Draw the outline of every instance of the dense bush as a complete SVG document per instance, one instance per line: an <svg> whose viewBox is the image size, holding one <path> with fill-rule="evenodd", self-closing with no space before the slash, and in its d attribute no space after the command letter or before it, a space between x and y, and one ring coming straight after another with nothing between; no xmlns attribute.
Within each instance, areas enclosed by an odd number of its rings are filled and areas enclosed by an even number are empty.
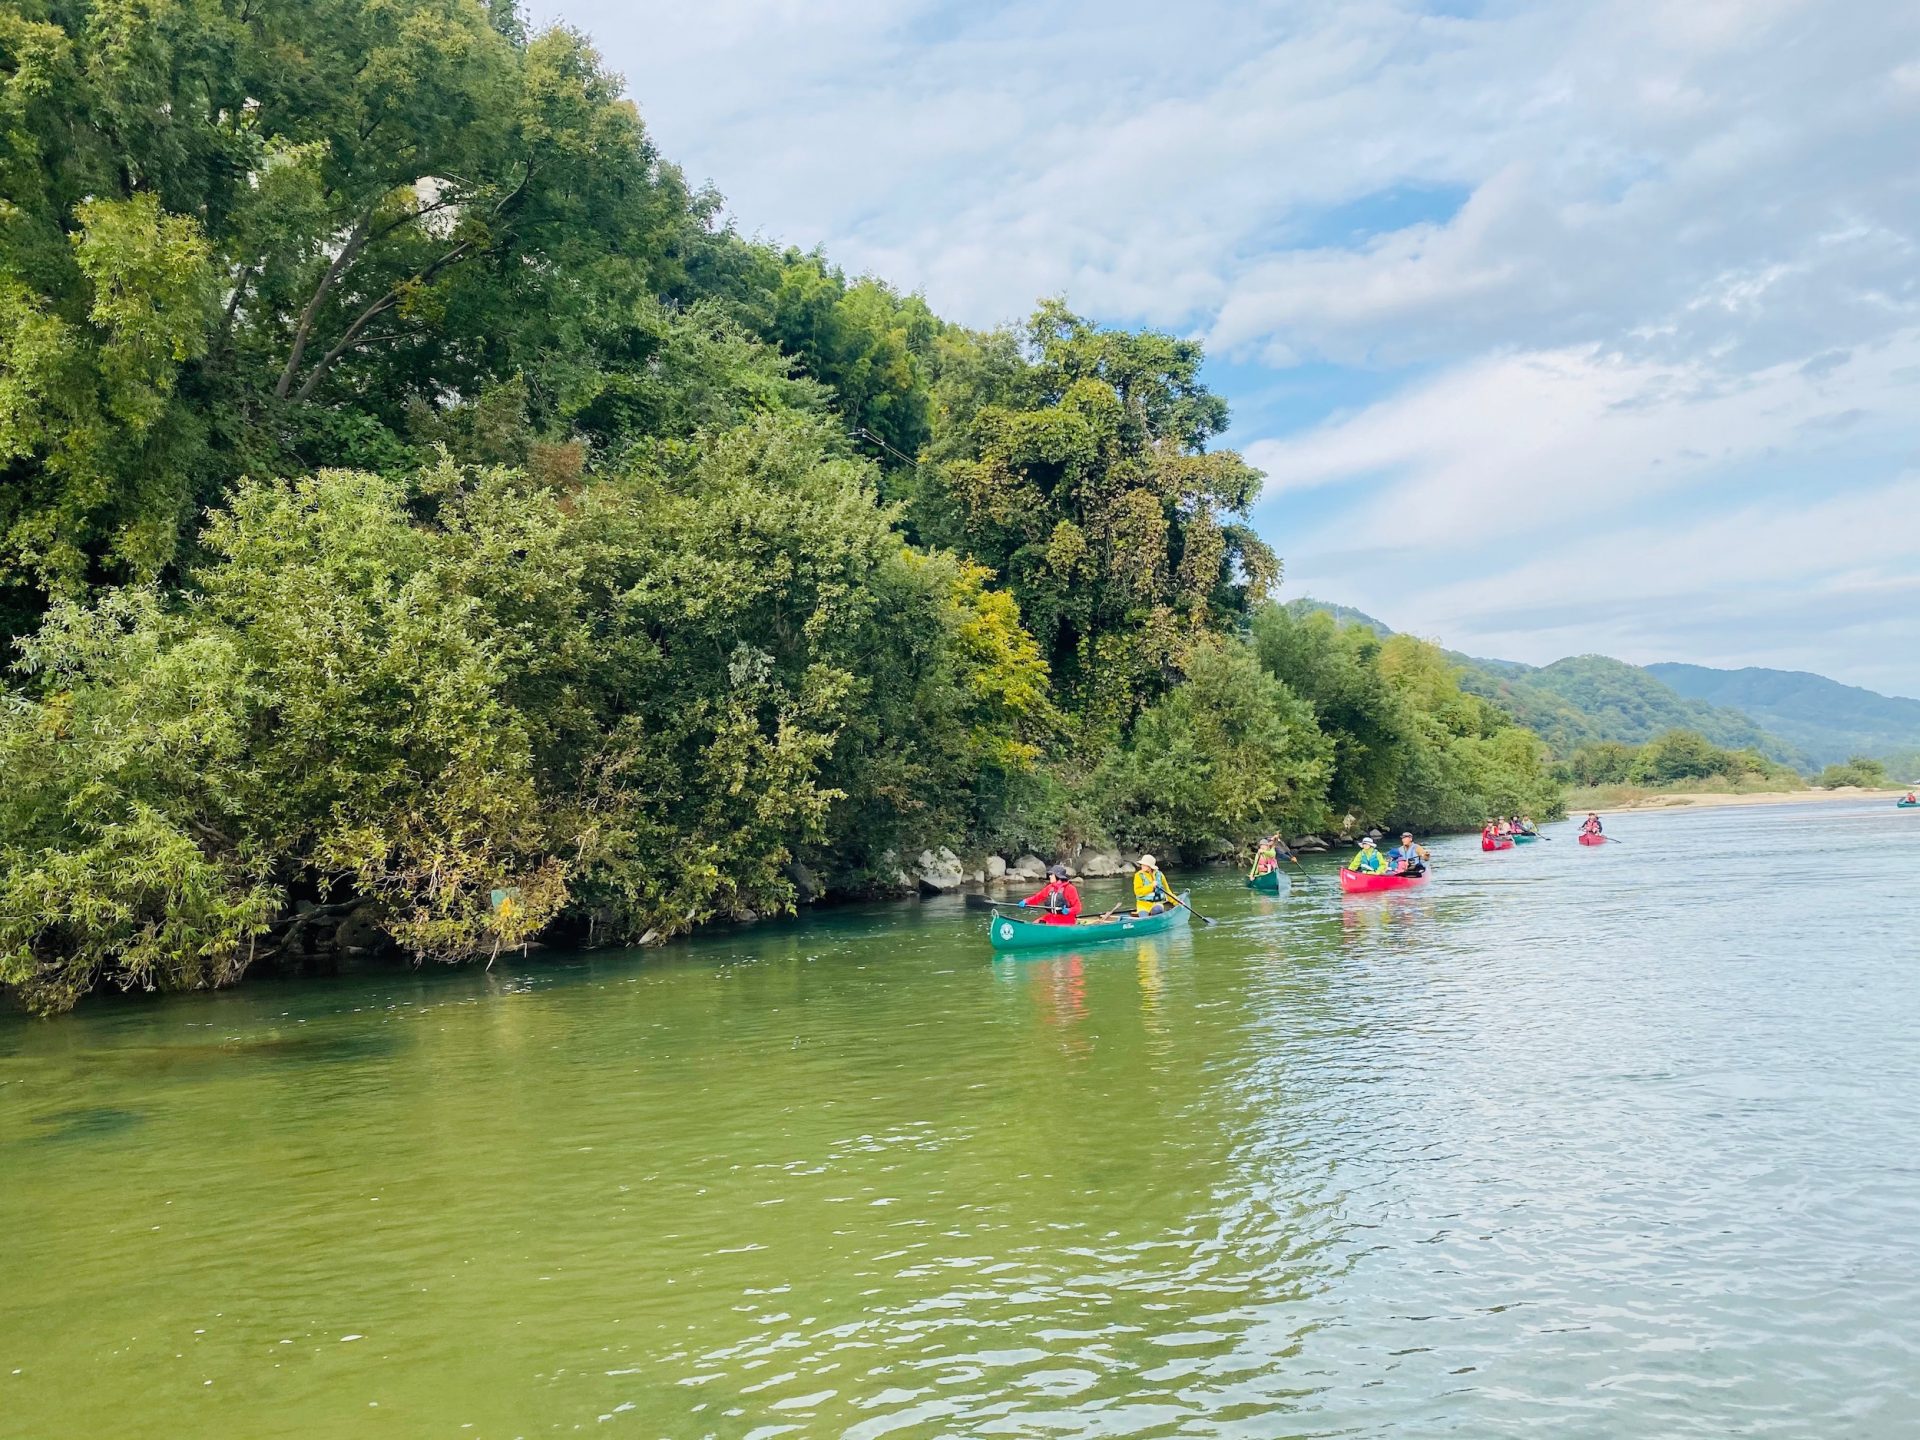
<svg viewBox="0 0 1920 1440"><path fill-rule="evenodd" d="M1881 761L1856 755L1843 764L1828 765L1813 782L1819 787L1830 789L1843 787L1882 788L1889 784L1889 776L1886 766Z"/></svg>
<svg viewBox="0 0 1920 1440"><path fill-rule="evenodd" d="M1764 782L1790 788L1803 783L1797 772L1753 750L1730 750L1714 745L1698 732L1675 728L1638 747L1614 742L1599 742L1576 748L1558 767L1564 782L1584 786L1627 784L1655 787L1683 782L1718 779L1737 786Z"/></svg>

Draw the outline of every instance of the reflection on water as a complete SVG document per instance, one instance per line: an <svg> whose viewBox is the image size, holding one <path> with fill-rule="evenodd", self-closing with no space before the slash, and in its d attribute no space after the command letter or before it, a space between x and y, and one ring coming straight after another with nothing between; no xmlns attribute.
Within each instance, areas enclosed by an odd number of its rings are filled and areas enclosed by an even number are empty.
<svg viewBox="0 0 1920 1440"><path fill-rule="evenodd" d="M513 972L432 972L95 1008L54 1024L0 1026L0 1435L515 1435L597 1430L651 1436L1902 1435L1920 1402L1920 991L1912 966L1920 884L1885 876L1866 906L1848 882L1887 816L1823 808L1619 819L1622 846L1541 845L1492 857L1448 843L1425 890L1343 899L1322 863L1277 898L1202 876L1195 897L1217 926L1066 951L994 957L981 918L953 901L843 911L643 954L560 955Z"/></svg>

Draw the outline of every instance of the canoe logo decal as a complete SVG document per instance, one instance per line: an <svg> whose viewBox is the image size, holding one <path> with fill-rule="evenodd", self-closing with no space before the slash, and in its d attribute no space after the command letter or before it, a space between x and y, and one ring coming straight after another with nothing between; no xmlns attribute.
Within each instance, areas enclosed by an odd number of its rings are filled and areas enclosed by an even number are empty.
<svg viewBox="0 0 1920 1440"><path fill-rule="evenodd" d="M999 934L1002 939L1010 939L1014 933L1013 925L1009 922L1004 920L1000 922Z"/></svg>

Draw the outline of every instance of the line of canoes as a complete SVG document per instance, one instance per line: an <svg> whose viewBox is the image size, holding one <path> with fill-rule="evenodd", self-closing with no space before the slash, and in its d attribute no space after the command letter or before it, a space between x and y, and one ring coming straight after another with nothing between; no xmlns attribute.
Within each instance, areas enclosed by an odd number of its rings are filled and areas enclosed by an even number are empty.
<svg viewBox="0 0 1920 1440"><path fill-rule="evenodd" d="M997 913L990 923L990 939L994 949L1004 951L1055 948L1154 935L1190 928L1186 894L1179 896L1180 903L1154 915L1127 914L1086 918L1069 925L1050 923ZM1354 895L1380 893L1422 886L1430 877L1430 871L1415 875L1358 872L1344 867L1337 872L1342 894ZM1482 848L1489 851L1506 850L1544 838L1537 833L1483 837ZM1248 888L1267 894L1279 894L1281 873L1277 868L1247 879ZM1577 837L1581 845L1607 844L1606 835L1582 834Z"/></svg>

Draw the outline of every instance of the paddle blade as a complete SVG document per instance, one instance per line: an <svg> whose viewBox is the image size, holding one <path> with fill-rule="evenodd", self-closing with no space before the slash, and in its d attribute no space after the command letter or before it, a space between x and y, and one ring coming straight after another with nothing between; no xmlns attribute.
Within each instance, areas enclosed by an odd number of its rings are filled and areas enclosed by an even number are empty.
<svg viewBox="0 0 1920 1440"><path fill-rule="evenodd" d="M1017 901L997 901L988 896L968 893L963 897L966 908L990 910L1001 908L1019 908Z"/></svg>

